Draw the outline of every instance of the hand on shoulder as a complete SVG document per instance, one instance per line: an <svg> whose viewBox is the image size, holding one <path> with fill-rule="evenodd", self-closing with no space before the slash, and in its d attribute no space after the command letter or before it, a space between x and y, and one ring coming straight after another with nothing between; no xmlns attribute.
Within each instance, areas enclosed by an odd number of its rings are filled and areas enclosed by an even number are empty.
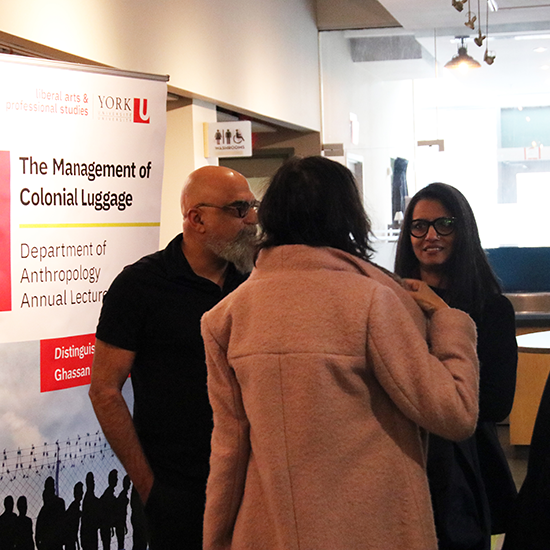
<svg viewBox="0 0 550 550"><path fill-rule="evenodd" d="M405 288L423 311L429 315L432 315L435 311L449 307L444 300L437 295L427 284L422 281L414 279L404 279L403 282Z"/></svg>

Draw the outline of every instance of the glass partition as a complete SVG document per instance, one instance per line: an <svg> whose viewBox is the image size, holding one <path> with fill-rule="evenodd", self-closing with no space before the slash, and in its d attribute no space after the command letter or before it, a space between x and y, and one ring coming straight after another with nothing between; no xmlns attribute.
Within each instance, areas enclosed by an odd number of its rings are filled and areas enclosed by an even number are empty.
<svg viewBox="0 0 550 550"><path fill-rule="evenodd" d="M392 205L392 184L396 159L407 160L406 181L409 196L433 181L447 182L462 191L474 209L484 247L519 246L550 246L550 232L547 227L546 215L550 202L550 32L516 33L512 32L491 36L489 47L496 55L495 63L489 66L482 61L486 46L478 48L470 38L465 41L469 54L481 61L481 68L464 73L442 67L457 53L459 41L450 36L415 36L403 30L382 29L367 31L333 31L320 33L323 127L323 144L343 144L344 156L334 158L349 165L359 159L362 165L363 197L377 234L383 242L395 240L395 228L399 223Z"/></svg>

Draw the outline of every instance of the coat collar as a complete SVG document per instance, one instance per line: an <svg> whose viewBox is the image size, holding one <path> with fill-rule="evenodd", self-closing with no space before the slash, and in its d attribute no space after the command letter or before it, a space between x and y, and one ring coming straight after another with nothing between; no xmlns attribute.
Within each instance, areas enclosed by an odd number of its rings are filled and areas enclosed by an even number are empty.
<svg viewBox="0 0 550 550"><path fill-rule="evenodd" d="M303 245L285 245L261 250L256 262L256 267L251 274L254 278L266 273L283 270L288 271L303 271L324 270L353 272L369 276L369 272L373 266L368 262L343 251L327 247L314 247Z"/></svg>

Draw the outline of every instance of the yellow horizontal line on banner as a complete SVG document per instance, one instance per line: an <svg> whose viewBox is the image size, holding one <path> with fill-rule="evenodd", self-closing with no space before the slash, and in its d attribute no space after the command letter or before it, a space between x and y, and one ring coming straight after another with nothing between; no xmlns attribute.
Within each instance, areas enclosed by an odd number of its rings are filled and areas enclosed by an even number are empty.
<svg viewBox="0 0 550 550"><path fill-rule="evenodd" d="M32 228L30 229L43 228L97 228L120 227L159 227L161 222L137 222L133 223L79 223L45 224L20 224L19 228L23 229Z"/></svg>

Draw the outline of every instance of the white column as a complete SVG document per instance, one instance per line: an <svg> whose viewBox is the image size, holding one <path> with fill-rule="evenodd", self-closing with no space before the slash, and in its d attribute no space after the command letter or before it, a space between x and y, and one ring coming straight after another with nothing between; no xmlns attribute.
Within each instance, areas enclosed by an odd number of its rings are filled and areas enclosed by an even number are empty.
<svg viewBox="0 0 550 550"><path fill-rule="evenodd" d="M168 104L164 173L162 190L161 219L159 247L163 248L182 228L182 218L180 208L180 195L182 186L189 173L198 168L210 164L218 164L217 158L206 159L204 155L203 122L216 122L216 108L213 104L198 100L183 100L172 105Z"/></svg>

